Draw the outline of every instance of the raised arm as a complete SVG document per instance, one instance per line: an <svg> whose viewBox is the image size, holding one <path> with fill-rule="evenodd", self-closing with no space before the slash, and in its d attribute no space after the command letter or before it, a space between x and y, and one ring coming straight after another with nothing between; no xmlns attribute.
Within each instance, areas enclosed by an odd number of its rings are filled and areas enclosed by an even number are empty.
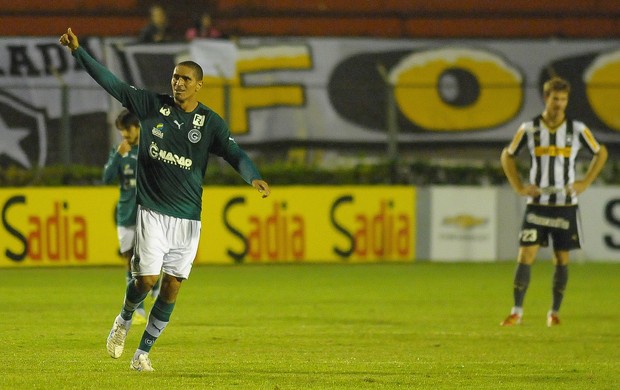
<svg viewBox="0 0 620 390"><path fill-rule="evenodd" d="M72 32L71 28L68 28L66 33L62 34L59 40L60 44L69 48L72 52L76 50L79 46L79 41L76 35Z"/></svg>
<svg viewBox="0 0 620 390"><path fill-rule="evenodd" d="M72 31L69 27L66 32L59 38L60 44L70 49L73 55L81 66L86 70L91 77L113 97L117 100L124 106L132 110L140 117L142 112L147 110L142 106L149 101L148 97L150 93L146 91L137 89L119 79L105 67L98 62L92 57L79 45L79 41L76 35Z"/></svg>

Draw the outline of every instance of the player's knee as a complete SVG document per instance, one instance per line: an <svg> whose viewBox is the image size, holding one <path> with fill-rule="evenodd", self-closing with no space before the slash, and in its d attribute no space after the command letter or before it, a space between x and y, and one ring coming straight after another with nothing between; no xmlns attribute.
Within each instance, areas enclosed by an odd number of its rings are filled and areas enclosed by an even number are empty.
<svg viewBox="0 0 620 390"><path fill-rule="evenodd" d="M150 291L156 283L158 276L152 276L148 275L146 276L140 276L136 277L136 287L143 293Z"/></svg>
<svg viewBox="0 0 620 390"><path fill-rule="evenodd" d="M179 290L181 285L182 279L178 278L165 274L164 274L162 278L161 288L159 295L164 302L169 303L175 302Z"/></svg>

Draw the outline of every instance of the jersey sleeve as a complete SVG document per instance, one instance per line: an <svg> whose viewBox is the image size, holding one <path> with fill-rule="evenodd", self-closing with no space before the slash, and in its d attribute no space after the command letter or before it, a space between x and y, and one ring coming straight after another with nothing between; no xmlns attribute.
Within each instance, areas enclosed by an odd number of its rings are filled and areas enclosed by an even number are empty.
<svg viewBox="0 0 620 390"><path fill-rule="evenodd" d="M121 161L121 157L119 153L117 153L116 149L112 149L109 155L108 160L104 167L103 171L102 180L105 184L109 184L113 182L118 176L119 169Z"/></svg>
<svg viewBox="0 0 620 390"><path fill-rule="evenodd" d="M518 154L527 141L526 130L526 125L525 123L520 126L512 140L510 144L508 145L507 150L509 155L514 156Z"/></svg>
<svg viewBox="0 0 620 390"><path fill-rule="evenodd" d="M600 149L600 145L589 128L584 125L580 132L580 139L583 144L586 145L592 154L598 154Z"/></svg>
<svg viewBox="0 0 620 390"><path fill-rule="evenodd" d="M250 158L240 146L236 143L224 121L220 119L218 124L215 129L215 133L213 145L210 151L211 152L221 157L233 167L248 184L251 184L253 180L262 179L262 178L256 166Z"/></svg>
<svg viewBox="0 0 620 390"><path fill-rule="evenodd" d="M105 67L98 62L84 49L81 46L72 52L77 61L98 84L125 107L136 114L140 118L144 118L152 106L156 104L156 94L145 90L138 89L124 82L119 79Z"/></svg>

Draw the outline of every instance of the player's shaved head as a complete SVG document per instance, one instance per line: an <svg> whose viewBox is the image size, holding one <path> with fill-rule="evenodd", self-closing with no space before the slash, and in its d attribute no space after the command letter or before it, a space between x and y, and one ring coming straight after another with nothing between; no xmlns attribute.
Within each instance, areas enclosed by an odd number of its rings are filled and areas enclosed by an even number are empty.
<svg viewBox="0 0 620 390"><path fill-rule="evenodd" d="M200 81L203 79L203 71L201 66L197 63L193 61L185 61L178 63L177 66L183 66L188 67L192 69L195 75L197 80Z"/></svg>

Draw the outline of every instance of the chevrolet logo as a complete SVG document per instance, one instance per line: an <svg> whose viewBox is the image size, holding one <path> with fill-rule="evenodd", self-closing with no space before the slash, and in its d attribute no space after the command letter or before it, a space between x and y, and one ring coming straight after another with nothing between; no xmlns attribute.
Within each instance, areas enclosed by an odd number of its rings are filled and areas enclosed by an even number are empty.
<svg viewBox="0 0 620 390"><path fill-rule="evenodd" d="M470 215L461 214L451 217L445 217L442 222L445 225L455 225L460 228L465 229L470 229L474 227L482 225L487 223L488 219L486 218L480 218Z"/></svg>

